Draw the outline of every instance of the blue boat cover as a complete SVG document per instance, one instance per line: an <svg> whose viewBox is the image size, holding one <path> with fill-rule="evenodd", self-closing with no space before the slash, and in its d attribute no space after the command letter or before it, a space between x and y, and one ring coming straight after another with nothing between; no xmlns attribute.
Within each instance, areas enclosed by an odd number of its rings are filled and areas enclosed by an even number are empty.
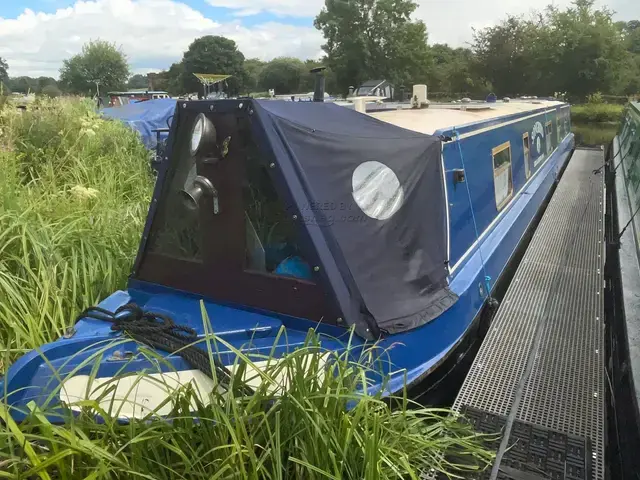
<svg viewBox="0 0 640 480"><path fill-rule="evenodd" d="M334 289L339 304L353 314L354 301L359 311L375 322L382 332L397 333L418 327L436 318L457 301L457 296L448 289L448 235L447 212L440 138L408 130L331 103L268 101L255 101L253 118L259 120L295 203L295 207L310 235L320 235L335 261L349 293L340 298L339 289ZM291 190L291 185L301 185L302 189ZM333 285L338 279L328 279Z"/></svg>
<svg viewBox="0 0 640 480"><path fill-rule="evenodd" d="M176 99L155 99L125 105L117 107L104 108L101 112L104 117L114 119L120 120L125 123L138 132L144 145L150 149L155 149L157 142L156 134L153 130L161 128L167 128L175 111L176 105ZM168 133L161 133L160 138L162 140L167 139Z"/></svg>

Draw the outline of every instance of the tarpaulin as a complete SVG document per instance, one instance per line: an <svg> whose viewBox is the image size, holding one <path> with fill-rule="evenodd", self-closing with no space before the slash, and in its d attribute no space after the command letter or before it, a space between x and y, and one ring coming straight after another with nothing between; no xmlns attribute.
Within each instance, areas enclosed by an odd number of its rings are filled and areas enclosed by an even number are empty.
<svg viewBox="0 0 640 480"><path fill-rule="evenodd" d="M326 244L338 261L343 281L347 281L350 300L361 303L361 310L371 317L382 331L397 333L418 327L437 317L458 299L447 287L448 233L446 202L440 138L401 128L336 104L274 101L255 101L254 119L260 121L265 132L280 165L289 164L281 170L297 177L294 183L303 185L304 193L296 192L294 198L298 212L304 222L319 225Z"/></svg>
<svg viewBox="0 0 640 480"><path fill-rule="evenodd" d="M153 130L161 128L166 128L169 126L176 107L176 99L154 99L130 104L117 107L104 108L101 112L104 117L119 120L125 123L138 132L144 145L150 149L154 149L157 143L156 134ZM160 137L161 141L167 138L168 133L161 133Z"/></svg>

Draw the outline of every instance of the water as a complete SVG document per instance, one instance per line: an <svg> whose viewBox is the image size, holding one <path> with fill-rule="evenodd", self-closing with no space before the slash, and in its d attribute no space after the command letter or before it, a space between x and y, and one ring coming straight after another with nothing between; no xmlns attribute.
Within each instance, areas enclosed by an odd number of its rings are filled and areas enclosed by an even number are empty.
<svg viewBox="0 0 640 480"><path fill-rule="evenodd" d="M575 135L576 146L584 146L605 145L605 147L611 142L617 133L619 126L618 122L593 122L591 123L574 123L572 126L572 130Z"/></svg>

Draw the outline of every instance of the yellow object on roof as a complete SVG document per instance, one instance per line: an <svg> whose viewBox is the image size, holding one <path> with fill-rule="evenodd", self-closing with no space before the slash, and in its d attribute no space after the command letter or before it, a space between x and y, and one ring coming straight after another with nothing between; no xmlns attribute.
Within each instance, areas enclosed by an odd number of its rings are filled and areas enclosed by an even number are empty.
<svg viewBox="0 0 640 480"><path fill-rule="evenodd" d="M202 83L206 85L210 85L218 83L227 79L231 77L232 75L208 74L204 74L194 73L194 76Z"/></svg>

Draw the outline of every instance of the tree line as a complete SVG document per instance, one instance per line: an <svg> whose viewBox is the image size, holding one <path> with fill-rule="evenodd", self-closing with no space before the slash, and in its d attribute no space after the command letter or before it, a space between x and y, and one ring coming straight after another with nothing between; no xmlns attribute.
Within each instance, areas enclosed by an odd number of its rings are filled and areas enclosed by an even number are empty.
<svg viewBox="0 0 640 480"><path fill-rule="evenodd" d="M218 36L204 36L193 41L180 60L167 69L148 76L131 74L126 55L113 44L98 40L84 45L82 52L63 62L59 82L52 78L8 77L8 65L0 58L0 78L4 91L27 91L54 95L63 92L93 95L98 88L102 92L127 88L148 88L150 79L154 89L166 90L175 95L203 91L194 73L232 74L226 82L225 91L232 94L246 94L274 89L278 95L313 91L314 78L309 70L320 65L326 66L326 90L334 94L346 94L349 88L371 79L385 79L410 91L413 84L426 83L430 91L443 96L483 96L491 92L501 96L531 95L546 96L562 94L572 101L582 101L590 94L597 92L620 96L640 93L640 21L615 22L611 10L594 7L594 0L578 0L563 10L552 5L528 17L508 16L497 25L473 32L473 40L467 48L453 48L444 44L429 44L427 28L423 22L410 19L418 5L410 0L325 0L325 5L314 21L315 27L322 31L325 41L322 47L325 54L321 60L280 57L267 62L245 57L233 40Z"/></svg>

